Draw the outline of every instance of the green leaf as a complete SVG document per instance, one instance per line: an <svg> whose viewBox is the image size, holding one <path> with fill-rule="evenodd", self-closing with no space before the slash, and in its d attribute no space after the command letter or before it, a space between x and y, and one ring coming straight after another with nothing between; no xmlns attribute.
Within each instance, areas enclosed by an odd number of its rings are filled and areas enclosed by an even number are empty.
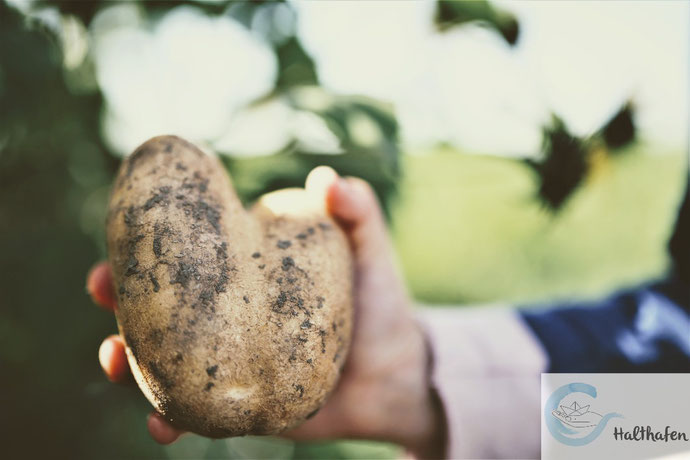
<svg viewBox="0 0 690 460"><path fill-rule="evenodd" d="M435 21L437 28L441 31L445 31L453 27L471 23L477 23L488 27L494 30L500 34L508 44L515 45L519 37L519 24L516 18L512 14L496 9L488 2L484 0L468 1L454 1L438 0L436 4Z"/></svg>

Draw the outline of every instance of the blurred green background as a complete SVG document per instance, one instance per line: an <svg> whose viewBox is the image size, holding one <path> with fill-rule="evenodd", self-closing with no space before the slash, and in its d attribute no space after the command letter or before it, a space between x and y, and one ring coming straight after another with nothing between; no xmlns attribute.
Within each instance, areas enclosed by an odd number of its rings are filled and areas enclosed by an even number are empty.
<svg viewBox="0 0 690 460"><path fill-rule="evenodd" d="M103 124L108 102L94 70L93 50L86 51L76 63L66 58L73 34L89 39L89 23L108 2L37 1L14 7L0 1L0 284L0 458L392 458L399 454L395 446L369 442L297 443L279 439L251 438L211 441L191 435L165 448L148 439L144 420L151 407L136 389L108 384L99 367L96 353L102 338L117 331L113 317L91 304L85 290L85 276L92 264L104 258L104 219L110 183L121 160ZM267 190L301 184L313 165L330 164L343 174L361 175L375 186L387 213L399 258L410 290L421 303L461 305L497 301L532 303L596 296L662 275L668 266L664 246L674 218L687 166L684 148L651 142L631 133L623 146L606 144L602 136L574 137L568 142L577 146L583 171L558 205L543 194L546 180L569 181L521 158L490 156L441 142L419 148L399 142L399 125L391 105L371 97L337 94L320 84L313 61L290 30L273 41L272 27L262 28L279 62L274 88L257 103L280 97L293 109L317 116L338 140L339 152L321 152L295 137L268 155L254 156L224 152L223 159L246 203ZM512 47L520 30L516 18L481 1L464 8L463 3L438 5L435 18L439 31L476 22ZM142 5L141 12L152 22L174 8L191 5L206 15L225 15L251 29L263 23L251 18L271 13L274 2L158 2ZM534 161L541 165L564 154L546 142ZM355 122L362 119L375 128L374 140ZM572 163L565 161L558 171L573 171Z"/></svg>

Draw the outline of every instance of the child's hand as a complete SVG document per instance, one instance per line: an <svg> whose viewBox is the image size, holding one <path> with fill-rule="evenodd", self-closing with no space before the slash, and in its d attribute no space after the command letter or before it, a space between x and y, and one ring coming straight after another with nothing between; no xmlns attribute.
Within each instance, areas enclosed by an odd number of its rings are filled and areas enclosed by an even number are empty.
<svg viewBox="0 0 690 460"><path fill-rule="evenodd" d="M313 418L283 435L296 439L304 440L346 438L360 438L393 442L401 444L421 456L440 456L444 431L442 411L429 384L429 358L423 335L412 315L409 298L396 268L392 248L375 194L367 183L358 178L341 178L330 168L320 167L313 170L307 179L306 188L308 192L323 196L328 210L347 234L354 254L355 270L355 320L350 351L339 384L323 408ZM99 350L99 360L110 381L121 382L131 379L122 340L115 335L105 339ZM108 310L116 309L116 303L109 266L101 262L88 275L87 287L94 300ZM153 438L160 443L172 443L181 433L156 414L148 419L148 428Z"/></svg>

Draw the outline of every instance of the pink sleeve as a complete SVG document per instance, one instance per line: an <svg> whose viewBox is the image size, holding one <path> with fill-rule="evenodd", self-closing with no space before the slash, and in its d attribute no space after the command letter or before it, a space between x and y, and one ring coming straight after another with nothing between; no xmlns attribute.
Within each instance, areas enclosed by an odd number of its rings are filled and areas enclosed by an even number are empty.
<svg viewBox="0 0 690 460"><path fill-rule="evenodd" d="M539 343L517 313L505 308L484 307L480 308L429 308L420 310L418 316L427 333L434 359L432 381L444 407L448 431L446 455L450 459L540 458L540 374L547 368L547 358Z"/></svg>

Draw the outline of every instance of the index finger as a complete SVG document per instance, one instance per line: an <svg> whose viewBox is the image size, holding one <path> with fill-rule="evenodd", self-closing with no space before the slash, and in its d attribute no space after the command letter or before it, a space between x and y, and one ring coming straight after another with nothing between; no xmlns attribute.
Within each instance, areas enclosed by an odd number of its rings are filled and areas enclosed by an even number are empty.
<svg viewBox="0 0 690 460"><path fill-rule="evenodd" d="M113 282L111 270L107 262L100 262L92 268L87 277L87 290L94 302L109 311L114 311L117 307L117 302Z"/></svg>

